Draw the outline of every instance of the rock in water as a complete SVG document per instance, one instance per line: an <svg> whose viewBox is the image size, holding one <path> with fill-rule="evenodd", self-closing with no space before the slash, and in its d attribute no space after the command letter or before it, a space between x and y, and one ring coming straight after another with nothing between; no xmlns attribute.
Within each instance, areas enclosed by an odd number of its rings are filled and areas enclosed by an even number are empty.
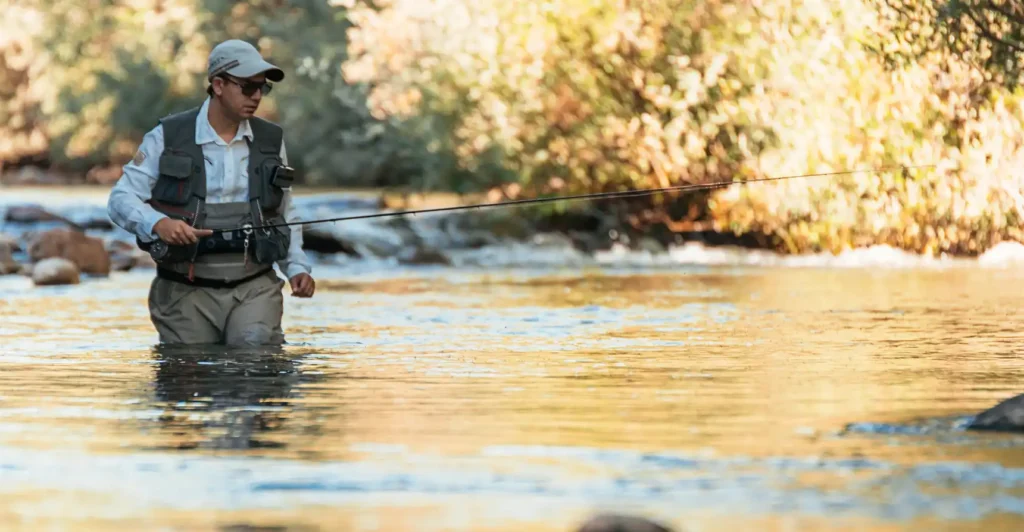
<svg viewBox="0 0 1024 532"><path fill-rule="evenodd" d="M21 272L21 266L14 260L13 255L15 247L14 243L9 241L5 241L3 235L0 235L0 275L15 274Z"/></svg>
<svg viewBox="0 0 1024 532"><path fill-rule="evenodd" d="M126 242L112 239L107 241L106 245L106 249L111 261L111 271L128 271L134 267L136 262L134 246Z"/></svg>
<svg viewBox="0 0 1024 532"><path fill-rule="evenodd" d="M0 247L8 247L12 253L20 250L20 246L17 238L1 233L0 234Z"/></svg>
<svg viewBox="0 0 1024 532"><path fill-rule="evenodd" d="M111 271L124 272L131 270L135 265L136 259L132 254L120 252L115 252L110 254L111 262Z"/></svg>
<svg viewBox="0 0 1024 532"><path fill-rule="evenodd" d="M147 253L142 252L137 252L134 256L134 268L147 269L156 269L157 265L153 258Z"/></svg>
<svg viewBox="0 0 1024 532"><path fill-rule="evenodd" d="M81 232L67 229L55 229L35 235L28 247L29 258L34 262L57 257L66 259L74 263L80 273L103 276L108 276L111 270L111 259L102 240L88 236Z"/></svg>
<svg viewBox="0 0 1024 532"><path fill-rule="evenodd" d="M60 220L58 216L37 205L16 205L8 208L5 215L5 220L9 222L22 223L34 223L48 221L55 221Z"/></svg>
<svg viewBox="0 0 1024 532"><path fill-rule="evenodd" d="M398 258L400 263L412 265L440 265L451 266L452 262L448 257L439 251L434 249L417 247L413 249L406 249L399 253Z"/></svg>
<svg viewBox="0 0 1024 532"><path fill-rule="evenodd" d="M32 269L32 277L34 284L38 286L79 284L80 279L79 271L74 263L66 259L57 257L53 258L48 258L36 263Z"/></svg>
<svg viewBox="0 0 1024 532"><path fill-rule="evenodd" d="M580 527L576 532L672 532L671 529L641 517L606 514L594 516Z"/></svg>
<svg viewBox="0 0 1024 532"><path fill-rule="evenodd" d="M1001 431L1024 432L1024 393L1003 401L991 408L977 415L968 427L968 430L982 430Z"/></svg>

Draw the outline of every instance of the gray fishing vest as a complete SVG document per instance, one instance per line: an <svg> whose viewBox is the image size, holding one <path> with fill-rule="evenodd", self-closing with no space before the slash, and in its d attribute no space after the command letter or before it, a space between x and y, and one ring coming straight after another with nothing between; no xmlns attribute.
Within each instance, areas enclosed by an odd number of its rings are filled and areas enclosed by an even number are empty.
<svg viewBox="0 0 1024 532"><path fill-rule="evenodd" d="M150 205L157 211L201 229L239 229L248 225L254 229L219 233L203 238L196 244L189 246L169 246L170 250L162 260L157 260L158 267L190 277L229 282L251 277L271 269L274 262L286 258L290 242L290 234L287 228L259 229L263 225L284 223L282 204L284 189L292 185L292 175L280 169L283 165L280 155L283 132L276 124L255 117L248 119L254 136L249 143L248 175L249 201L206 204L207 182L202 147L194 142L198 108L161 118L165 146L159 160L159 175L151 193ZM140 247L148 250L149 246L140 242Z"/></svg>

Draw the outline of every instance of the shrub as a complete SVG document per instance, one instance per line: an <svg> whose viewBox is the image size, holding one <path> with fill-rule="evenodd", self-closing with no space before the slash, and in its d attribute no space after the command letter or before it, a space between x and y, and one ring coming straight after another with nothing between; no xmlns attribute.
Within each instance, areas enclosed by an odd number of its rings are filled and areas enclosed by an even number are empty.
<svg viewBox="0 0 1024 532"><path fill-rule="evenodd" d="M892 23L878 6L859 1L789 0L768 3L728 1L694 3L665 0L555 0L542 3L441 0L392 0L381 10L353 9L353 60L345 66L349 78L373 85L369 102L376 116L421 134L437 151L454 153L459 167L473 173L479 187L508 181L513 195L642 188L712 180L743 179L885 166L935 164L935 168L729 187L710 196L707 212L717 230L764 234L779 249L793 253L885 243L926 253L980 251L1001 239L1018 237L1019 184L1010 171L1019 161L1019 97L993 86L987 73L944 50L934 50L901 67L886 59ZM629 218L642 223L664 223L670 209L655 202Z"/></svg>

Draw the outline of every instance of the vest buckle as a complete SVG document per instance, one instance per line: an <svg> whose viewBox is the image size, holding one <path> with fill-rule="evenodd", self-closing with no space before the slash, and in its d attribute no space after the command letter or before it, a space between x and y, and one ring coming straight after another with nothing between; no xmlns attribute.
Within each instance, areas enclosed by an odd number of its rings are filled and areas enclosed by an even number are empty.
<svg viewBox="0 0 1024 532"><path fill-rule="evenodd" d="M248 251L249 249L250 237L253 231L252 224L248 223L242 224L242 231L245 236L243 247L243 267L248 269Z"/></svg>

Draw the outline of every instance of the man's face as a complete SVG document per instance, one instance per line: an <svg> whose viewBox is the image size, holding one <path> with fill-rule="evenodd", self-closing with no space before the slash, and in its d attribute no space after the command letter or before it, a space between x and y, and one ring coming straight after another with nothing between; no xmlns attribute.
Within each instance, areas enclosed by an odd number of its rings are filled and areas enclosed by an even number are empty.
<svg viewBox="0 0 1024 532"><path fill-rule="evenodd" d="M270 86L266 81L264 73L247 78L239 78L227 75L217 79L221 80L213 85L226 111L239 120L251 118L257 110L265 92L269 92Z"/></svg>

